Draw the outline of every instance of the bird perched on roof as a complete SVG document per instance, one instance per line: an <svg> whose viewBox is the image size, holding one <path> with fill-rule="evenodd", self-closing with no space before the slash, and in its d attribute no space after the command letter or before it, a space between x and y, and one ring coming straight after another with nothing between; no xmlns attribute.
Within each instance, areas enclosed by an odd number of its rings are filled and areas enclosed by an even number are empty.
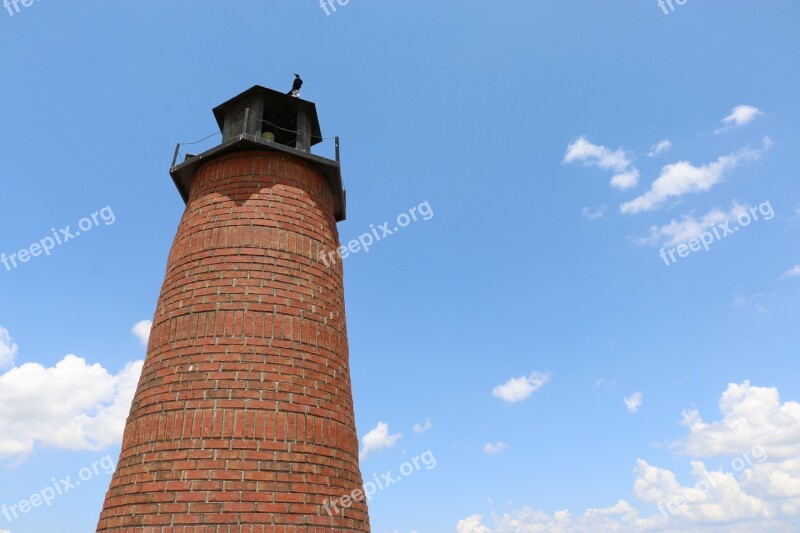
<svg viewBox="0 0 800 533"><path fill-rule="evenodd" d="M295 77L292 88L287 94L297 98L300 96L300 90L303 84L303 80L301 79L300 75L295 73Z"/></svg>

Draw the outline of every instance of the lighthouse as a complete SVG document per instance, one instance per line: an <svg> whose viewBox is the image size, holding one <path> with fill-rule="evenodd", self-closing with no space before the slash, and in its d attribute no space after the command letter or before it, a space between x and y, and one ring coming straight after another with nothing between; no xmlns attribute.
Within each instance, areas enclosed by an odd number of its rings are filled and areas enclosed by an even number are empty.
<svg viewBox="0 0 800 533"><path fill-rule="evenodd" d="M315 104L257 85L212 110L221 132L221 144L194 156L173 160L170 174L186 206L168 258L166 274L156 308L144 366L124 432L121 454L97 525L97 533L243 533L370 532L367 504L362 497L332 513L326 503L357 492L362 487L350 376L342 261L320 261L339 246L337 223L346 217L346 200L337 145L335 160L311 153L322 137Z"/></svg>

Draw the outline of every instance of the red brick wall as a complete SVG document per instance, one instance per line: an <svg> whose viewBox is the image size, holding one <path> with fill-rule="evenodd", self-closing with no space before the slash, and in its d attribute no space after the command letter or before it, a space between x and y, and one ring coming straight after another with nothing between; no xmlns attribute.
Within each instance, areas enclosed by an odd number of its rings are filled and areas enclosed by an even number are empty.
<svg viewBox="0 0 800 533"><path fill-rule="evenodd" d="M278 153L246 152L221 157L202 166L193 180L190 198L171 251L149 343L147 357L124 434L120 460L107 496L96 532L135 533L369 532L366 503L356 503L342 515L331 516L321 507L324 499L341 497L362 486L352 402L341 261L328 267L318 259L320 252L336 249L338 241L331 191L324 176L300 159Z"/></svg>

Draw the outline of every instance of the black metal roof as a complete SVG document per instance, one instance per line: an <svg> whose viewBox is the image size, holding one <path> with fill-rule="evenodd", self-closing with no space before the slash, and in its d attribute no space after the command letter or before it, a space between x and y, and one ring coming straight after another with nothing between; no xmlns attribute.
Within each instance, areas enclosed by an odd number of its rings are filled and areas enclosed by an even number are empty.
<svg viewBox="0 0 800 533"><path fill-rule="evenodd" d="M317 144L322 141L322 135L315 104L311 102L282 93L259 85L256 85L214 108L213 112L221 131L223 131L226 112L228 108L243 100L252 100L256 97L262 97L271 109L277 110L291 117L296 117L298 106L304 106L311 120L311 129L312 145Z"/></svg>

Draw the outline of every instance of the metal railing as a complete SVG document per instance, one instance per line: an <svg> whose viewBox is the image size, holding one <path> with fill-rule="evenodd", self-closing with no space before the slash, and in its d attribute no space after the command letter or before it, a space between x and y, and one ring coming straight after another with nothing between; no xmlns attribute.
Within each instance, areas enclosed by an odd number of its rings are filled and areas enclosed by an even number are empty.
<svg viewBox="0 0 800 533"><path fill-rule="evenodd" d="M200 140L186 143L177 143L173 156L171 168L175 168L179 164L185 162L190 154L181 154L181 148L185 146L195 145L207 140L217 135L221 134L221 132L216 132ZM326 141L332 139L334 140L334 155L336 163L340 163L340 136L328 137L319 137L311 135L311 139L320 141L317 146ZM259 122L268 124L272 127L286 132L295 134L296 136L301 133L296 130L291 130L284 128L265 120ZM247 130L250 117L250 108L246 108L245 113L243 130L242 135L248 135ZM263 139L258 140L268 143L275 142ZM276 142L282 146L287 146L292 147L289 145L284 145Z"/></svg>

